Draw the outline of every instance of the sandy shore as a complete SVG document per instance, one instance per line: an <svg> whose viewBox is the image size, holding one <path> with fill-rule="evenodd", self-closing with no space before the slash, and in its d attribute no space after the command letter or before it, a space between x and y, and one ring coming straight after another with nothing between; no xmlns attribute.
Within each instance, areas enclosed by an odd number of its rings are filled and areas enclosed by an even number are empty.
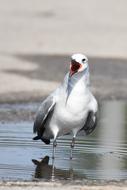
<svg viewBox="0 0 127 190"><path fill-rule="evenodd" d="M127 58L127 21L126 23L127 13L126 9L127 5L127 1L125 0L118 1L112 0L95 0L97 1L89 0L80 0L76 1L72 0L66 0L62 1L54 0L24 0L20 1L14 0L0 0L0 53L8 53L12 54L19 53L27 53L56 54L63 55L70 54L76 52L83 52L90 56L111 57L122 57Z"/></svg>
<svg viewBox="0 0 127 190"><path fill-rule="evenodd" d="M89 186L90 185L78 185L80 184L74 185L64 184L52 182L48 183L49 182L37 182L39 183L35 182L7 182L5 183L0 183L0 189L3 190L9 190L11 188L13 190L20 190L24 189L29 190L33 189L36 190L59 190L59 189L63 190L67 189L65 190L105 190L103 189L108 190L126 190L127 188L127 187L123 185L117 186L119 185L95 185L97 186L93 185Z"/></svg>

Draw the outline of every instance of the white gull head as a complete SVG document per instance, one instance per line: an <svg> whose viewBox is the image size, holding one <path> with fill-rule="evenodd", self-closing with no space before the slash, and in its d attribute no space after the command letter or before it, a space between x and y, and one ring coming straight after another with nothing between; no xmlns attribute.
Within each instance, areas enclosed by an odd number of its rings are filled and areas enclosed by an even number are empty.
<svg viewBox="0 0 127 190"><path fill-rule="evenodd" d="M65 82L67 85L66 91L67 93L66 104L72 91L77 90L80 94L80 91L83 91L85 94L84 90L89 86L89 72L88 59L85 55L81 54L73 54L71 57L70 69L69 74L67 80L67 82Z"/></svg>
<svg viewBox="0 0 127 190"><path fill-rule="evenodd" d="M70 71L70 76L72 76L76 73L78 73L84 71L88 69L88 59L85 55L81 54L74 54L71 56Z"/></svg>

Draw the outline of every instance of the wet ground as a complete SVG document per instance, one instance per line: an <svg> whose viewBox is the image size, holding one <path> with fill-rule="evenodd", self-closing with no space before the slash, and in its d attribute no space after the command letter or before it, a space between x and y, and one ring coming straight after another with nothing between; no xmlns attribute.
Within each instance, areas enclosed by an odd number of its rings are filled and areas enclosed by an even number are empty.
<svg viewBox="0 0 127 190"><path fill-rule="evenodd" d="M77 137L76 144L75 148L73 152L73 159L71 160L69 159L70 155L70 148L71 136L65 136L58 139L58 144L56 152L56 157L54 161L52 159L52 145L44 145L41 141L36 142L32 140L33 136L32 130L33 124L34 115L39 103L23 104L0 104L0 115L3 113L0 125L0 180L6 180L4 181L13 180L17 180L21 181L24 180L31 181L39 179L46 181L71 180L77 180L81 181L86 180L91 180L116 181L114 182L125 181L127 178L127 111L127 103L123 101L105 101L100 104L100 109L98 126L92 135L85 137L82 133Z"/></svg>
<svg viewBox="0 0 127 190"><path fill-rule="evenodd" d="M0 103L7 103L32 102L41 101L43 97L49 95L53 90L57 88L59 84L63 81L65 74L69 71L70 57L72 55L53 55L34 53L16 53L12 54L6 53L0 54L0 73L1 78L0 83ZM91 89L94 95L100 100L107 100L122 99L127 100L127 79L126 75L127 67L127 59L119 58L105 57L99 58L101 57L94 57L88 56L89 61L90 73ZM2 55L2 62L1 60Z"/></svg>

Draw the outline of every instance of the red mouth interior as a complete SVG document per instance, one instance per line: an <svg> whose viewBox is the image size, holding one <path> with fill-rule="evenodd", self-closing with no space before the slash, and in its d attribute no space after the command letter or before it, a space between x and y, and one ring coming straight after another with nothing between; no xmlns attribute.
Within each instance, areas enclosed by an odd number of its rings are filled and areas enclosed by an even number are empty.
<svg viewBox="0 0 127 190"><path fill-rule="evenodd" d="M74 73L78 71L78 70L81 66L81 64L73 60L72 62L71 60L71 72Z"/></svg>

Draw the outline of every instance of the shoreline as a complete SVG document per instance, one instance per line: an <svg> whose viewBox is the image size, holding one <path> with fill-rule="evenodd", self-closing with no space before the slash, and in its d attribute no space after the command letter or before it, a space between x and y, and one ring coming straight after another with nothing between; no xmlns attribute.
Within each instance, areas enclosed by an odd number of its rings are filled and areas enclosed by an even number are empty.
<svg viewBox="0 0 127 190"><path fill-rule="evenodd" d="M55 190L59 189L64 190L79 190L77 189L84 190L104 190L102 189L109 190L125 190L127 189L126 184L119 183L115 183L115 182L111 184L96 184L98 185L92 184L79 184L79 181L76 185L76 183L72 184L56 182L40 182L42 181L34 182L23 182L18 181L14 182L0 182L0 189L5 190L3 189L9 190L11 188L13 190L19 190L24 188L28 190L30 189L41 190L39 189L46 190Z"/></svg>

